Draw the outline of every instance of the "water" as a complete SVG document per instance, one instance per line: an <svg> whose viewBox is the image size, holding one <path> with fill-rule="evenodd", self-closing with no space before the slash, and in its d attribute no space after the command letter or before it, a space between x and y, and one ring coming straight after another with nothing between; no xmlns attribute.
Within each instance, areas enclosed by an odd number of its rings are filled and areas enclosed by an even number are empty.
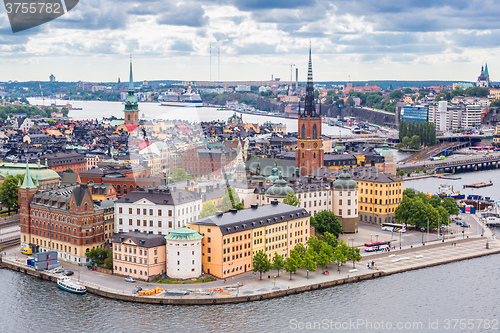
<svg viewBox="0 0 500 333"><path fill-rule="evenodd" d="M365 324L352 331L359 332L380 332L388 329L368 329L367 321L374 325L385 323L414 325L422 322L422 329L401 329L397 331L437 331L428 329L429 320L439 322L440 331L444 331L445 319L500 319L497 306L500 295L500 285L496 282L500 272L498 262L500 255L489 256L390 276L266 301L228 305L202 306L160 306L116 301L89 294L82 296L72 294L59 290L55 284L5 269L0 270L0 320L3 332L94 332L98 331L115 332L135 331L154 332L288 332L309 322L333 321L339 323L364 320ZM477 321L474 332L491 331L477 328Z"/></svg>
<svg viewBox="0 0 500 333"><path fill-rule="evenodd" d="M162 106L158 103L139 103L140 113L141 119L163 119L174 120L178 119L193 122L220 120L227 121L228 118L234 114L234 111L224 110L219 111L215 108L204 107L200 108L190 107L172 107ZM123 119L123 113L124 105L120 102L92 101L71 101L72 106L76 108L82 108L82 110L71 110L68 116L76 120L97 119L114 116ZM241 114L244 122L257 123L262 124L267 121L285 124L288 132L298 132L297 120L295 119L245 114ZM352 132L348 129L323 124L322 130L323 134L328 135L349 134ZM50 100L50 103L46 99L45 106L54 102L59 105L64 105L69 101L59 100ZM43 101L39 99L32 98L28 100L33 104L42 105Z"/></svg>
<svg viewBox="0 0 500 333"><path fill-rule="evenodd" d="M405 180L403 184L404 188L413 188L422 192L429 192L433 194L437 194L438 188L441 184L454 186L452 187L455 192L459 191L465 195L472 194L476 194L489 197L494 200L500 200L500 182L499 178L500 174L500 169L493 169L489 170L484 170L476 172L467 172L454 174L453 177L458 177L461 179L455 180L435 178L429 178L414 180ZM472 188L463 188L463 185L479 182L488 182L491 180L494 185L492 186L476 189Z"/></svg>

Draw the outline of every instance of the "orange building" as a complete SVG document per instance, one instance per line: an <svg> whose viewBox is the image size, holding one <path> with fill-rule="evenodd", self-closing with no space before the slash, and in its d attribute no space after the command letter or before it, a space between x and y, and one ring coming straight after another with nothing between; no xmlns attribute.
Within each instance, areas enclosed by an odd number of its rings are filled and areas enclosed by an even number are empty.
<svg viewBox="0 0 500 333"><path fill-rule="evenodd" d="M202 263L204 272L220 278L226 278L252 270L252 259L254 254L260 251L266 253L271 261L275 252L286 257L290 256L290 251L299 243L305 244L310 235L310 215L305 209L284 204L274 200L270 205L259 206L253 204L250 209L238 210L232 209L226 213L221 213L201 219L186 226L197 231L204 236L202 242Z"/></svg>

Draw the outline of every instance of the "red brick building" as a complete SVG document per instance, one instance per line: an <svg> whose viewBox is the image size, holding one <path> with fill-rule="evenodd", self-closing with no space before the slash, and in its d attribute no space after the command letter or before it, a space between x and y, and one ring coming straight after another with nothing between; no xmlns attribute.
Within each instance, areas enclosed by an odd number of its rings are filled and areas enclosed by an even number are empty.
<svg viewBox="0 0 500 333"><path fill-rule="evenodd" d="M84 157L73 150L67 150L59 152L44 155L40 159L45 162L49 169L53 170L57 172L63 172L70 168L76 173L79 173L87 171L87 162Z"/></svg>
<svg viewBox="0 0 500 333"><path fill-rule="evenodd" d="M304 111L302 113L299 106L298 125L298 133L296 155L296 167L300 169L300 176L308 175L312 173L323 166L324 160L324 152L322 136L322 122L321 109L317 113L314 101L314 92L312 70L311 49L309 55L308 77L307 82Z"/></svg>
<svg viewBox="0 0 500 333"><path fill-rule="evenodd" d="M103 246L105 239L104 235L105 213L109 214L113 207L108 200L104 205L93 202L91 192L86 184L69 185L45 190L38 190L37 184L32 182L28 167L25 178L18 191L21 216L21 246L31 247L38 251L45 251L54 250L58 252L58 259L79 263L88 262L85 253L93 249Z"/></svg>

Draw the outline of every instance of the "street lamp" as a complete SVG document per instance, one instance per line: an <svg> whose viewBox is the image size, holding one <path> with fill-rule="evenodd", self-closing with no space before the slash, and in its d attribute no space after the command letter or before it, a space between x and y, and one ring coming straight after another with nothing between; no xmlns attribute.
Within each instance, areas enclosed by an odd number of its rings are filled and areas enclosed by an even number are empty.
<svg viewBox="0 0 500 333"><path fill-rule="evenodd" d="M370 243L374 242L373 241L372 239L373 233L372 235L371 233L370 238L371 236L370 241L371 239Z"/></svg>
<svg viewBox="0 0 500 333"><path fill-rule="evenodd" d="M355 247L354 246L353 244L354 240L353 238L349 239L350 242L351 240L351 247Z"/></svg>

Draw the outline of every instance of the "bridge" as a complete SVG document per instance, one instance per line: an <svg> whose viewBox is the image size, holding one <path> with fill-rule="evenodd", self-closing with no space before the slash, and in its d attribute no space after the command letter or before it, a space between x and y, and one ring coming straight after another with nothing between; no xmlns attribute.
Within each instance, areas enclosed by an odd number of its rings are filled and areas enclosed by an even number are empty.
<svg viewBox="0 0 500 333"><path fill-rule="evenodd" d="M426 169L430 173L443 173L448 172L455 173L461 171L476 171L480 169L495 168L499 168L500 158L500 153L479 157L464 156L456 160L432 161L424 161L419 163L415 163L402 165L398 165L397 170L402 170L405 172L409 172Z"/></svg>

